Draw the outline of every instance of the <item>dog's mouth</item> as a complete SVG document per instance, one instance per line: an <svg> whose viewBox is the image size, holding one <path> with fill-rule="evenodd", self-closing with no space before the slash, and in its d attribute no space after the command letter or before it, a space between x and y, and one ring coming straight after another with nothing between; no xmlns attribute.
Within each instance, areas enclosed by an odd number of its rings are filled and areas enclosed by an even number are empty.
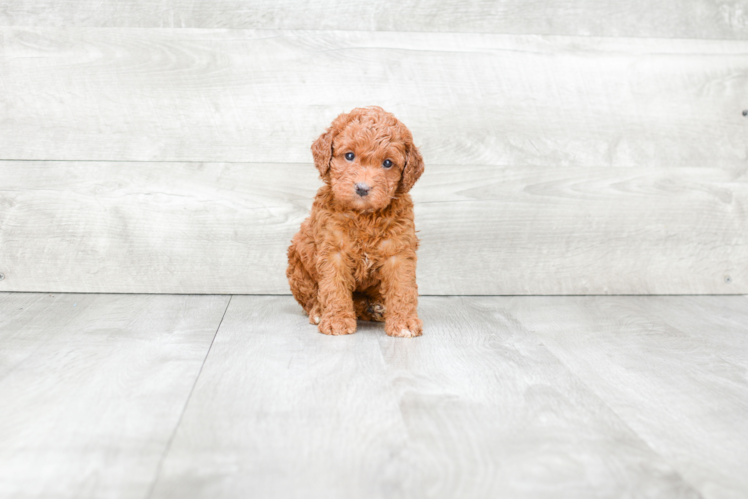
<svg viewBox="0 0 748 500"><path fill-rule="evenodd" d="M378 186L362 182L352 184L337 184L332 186L334 195L338 202L348 208L364 213L376 211L386 208L389 204L389 196Z"/></svg>
<svg viewBox="0 0 748 500"><path fill-rule="evenodd" d="M363 213L367 213L383 209L388 205L387 201L383 203L380 197L372 197L371 195L363 197L358 195L354 195L349 199L348 204L353 209Z"/></svg>
<svg viewBox="0 0 748 500"><path fill-rule="evenodd" d="M356 209L363 212L369 211L373 210L377 208L369 197L365 197L358 195L354 195L351 200L351 204L352 208Z"/></svg>

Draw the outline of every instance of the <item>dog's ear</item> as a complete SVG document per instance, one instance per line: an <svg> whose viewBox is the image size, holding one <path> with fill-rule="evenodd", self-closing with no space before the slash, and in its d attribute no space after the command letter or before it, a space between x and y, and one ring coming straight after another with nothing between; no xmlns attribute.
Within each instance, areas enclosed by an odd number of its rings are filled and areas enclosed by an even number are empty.
<svg viewBox="0 0 748 500"><path fill-rule="evenodd" d="M358 108L348 113L343 113L336 117L328 129L312 144L311 149L316 167L319 171L322 178L325 182L329 182L328 173L333 155L333 143L337 135L346 128L349 123L360 115L362 110Z"/></svg>
<svg viewBox="0 0 748 500"><path fill-rule="evenodd" d="M319 171L322 178L326 179L333 153L332 146L333 140L337 133L337 129L335 126L331 126L312 144L311 149L315 165Z"/></svg>
<svg viewBox="0 0 748 500"><path fill-rule="evenodd" d="M400 182L399 190L406 193L410 190L423 173L425 168L422 157L416 146L411 143L408 146L406 157L406 162L402 174Z"/></svg>

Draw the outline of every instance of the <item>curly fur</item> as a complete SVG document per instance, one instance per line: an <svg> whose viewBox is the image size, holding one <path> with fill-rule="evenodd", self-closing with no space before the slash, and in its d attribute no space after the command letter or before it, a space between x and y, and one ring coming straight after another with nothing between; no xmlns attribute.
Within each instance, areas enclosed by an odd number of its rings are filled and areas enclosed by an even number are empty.
<svg viewBox="0 0 748 500"><path fill-rule="evenodd" d="M288 251L289 266L286 273L294 296L322 333L332 335L350 334L356 332L356 319L385 321L385 331L389 336L414 337L422 334L422 323L417 314L416 253L418 242L415 232L412 200L408 192L424 171L423 161L408 129L391 114L378 107L355 109L336 118L331 125L312 145L314 161L324 183L315 197L310 216L303 222ZM356 184L367 184L371 189L364 197L356 191ZM389 169L383 166L387 158L393 163ZM346 159L347 152L356 155L352 161Z"/></svg>

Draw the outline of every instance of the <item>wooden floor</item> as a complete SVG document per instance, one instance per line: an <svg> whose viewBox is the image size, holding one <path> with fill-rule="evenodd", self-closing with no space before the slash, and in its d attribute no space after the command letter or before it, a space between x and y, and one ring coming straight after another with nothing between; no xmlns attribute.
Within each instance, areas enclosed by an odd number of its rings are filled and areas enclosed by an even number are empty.
<svg viewBox="0 0 748 500"><path fill-rule="evenodd" d="M721 497L748 496L748 296L422 297L420 308L426 334L411 340L386 338L381 324L360 323L357 335L336 338L319 335L290 296L219 296L2 293L0 303L0 497L252 497L256 496L361 497Z"/></svg>

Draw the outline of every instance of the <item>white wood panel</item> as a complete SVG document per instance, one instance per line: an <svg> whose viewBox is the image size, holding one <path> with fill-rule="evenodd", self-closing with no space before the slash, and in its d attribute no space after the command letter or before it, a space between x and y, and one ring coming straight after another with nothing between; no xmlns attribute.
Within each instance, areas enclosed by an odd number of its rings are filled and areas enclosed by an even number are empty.
<svg viewBox="0 0 748 500"><path fill-rule="evenodd" d="M356 335L335 338L319 335L290 297L240 297L233 298L152 492L155 497L499 497L693 497L699 494L562 365L535 337L526 335L521 327L498 317L492 300L469 298L423 298L420 309L427 333L421 338L404 341L385 337L382 324L362 323Z"/></svg>
<svg viewBox="0 0 748 500"><path fill-rule="evenodd" d="M230 297L99 295L0 294L0 444L0 496L5 498L24 497L146 497L157 472L157 467L177 424Z"/></svg>
<svg viewBox="0 0 748 500"><path fill-rule="evenodd" d="M304 29L466 32L692 38L748 39L748 3L744 0L721 1L703 0L665 0L654 2L647 0L564 0L558 1L536 0L445 0L425 2L388 0L373 2L358 0L331 0L303 3L293 0L239 1L235 0L164 0L157 2L143 0L5 0L0 8L0 25L33 26L211 28Z"/></svg>
<svg viewBox="0 0 748 500"><path fill-rule="evenodd" d="M748 345L748 297L601 297L496 299L497 306L508 309L516 320L536 336L596 394L610 406L654 450L673 464L687 482L697 488L704 497L745 497L748 491L746 440L748 433L748 381L746 377Z"/></svg>
<svg viewBox="0 0 748 500"><path fill-rule="evenodd" d="M745 169L695 168L582 168L430 166L413 191L421 247L418 271L419 290L423 294L629 294L748 293L748 182ZM285 274L287 245L308 213L314 194L321 184L312 165L270 164L63 162L0 162L0 272L5 275L0 291L36 291L156 293L289 293Z"/></svg>
<svg viewBox="0 0 748 500"><path fill-rule="evenodd" d="M748 119L742 116L748 84L748 41L685 40L431 33L169 29L4 28L0 30L0 159L249 161L254 162L305 162L310 160L309 145L337 114L357 106L379 104L399 116L412 130L428 164L583 166L744 166L747 158Z"/></svg>
<svg viewBox="0 0 748 500"><path fill-rule="evenodd" d="M748 192L746 169L690 168L626 168L449 167L436 169L415 192L417 222L423 242L418 277L426 287L423 293L516 295L551 294L626 294L747 293L748 284Z"/></svg>

